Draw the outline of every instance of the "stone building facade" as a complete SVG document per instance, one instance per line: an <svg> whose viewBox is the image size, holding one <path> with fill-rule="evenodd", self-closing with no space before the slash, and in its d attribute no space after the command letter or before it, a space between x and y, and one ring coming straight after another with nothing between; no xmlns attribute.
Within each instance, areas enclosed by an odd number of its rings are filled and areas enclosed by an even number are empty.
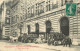
<svg viewBox="0 0 80 51"><path fill-rule="evenodd" d="M2 26L1 30L2 28L2 32L1 35L2 33L2 38L8 36L9 36L10 32L10 23L8 22L10 22L9 9L6 4L8 4L4 1L1 5L1 10L2 8L1 15L1 28Z"/></svg>
<svg viewBox="0 0 80 51"><path fill-rule="evenodd" d="M23 23L26 18L26 14L27 10L26 3L25 4L26 0L25 1L21 0L17 0L14 4L12 4L10 11L11 23L10 25L11 29L11 35L21 36L19 35L22 34L22 30L23 26L22 28L23 24Z"/></svg>
<svg viewBox="0 0 80 51"><path fill-rule="evenodd" d="M1 21L2 11L2 6L0 6L0 38L1 40L2 32L2 26L1 23L2 25Z"/></svg>
<svg viewBox="0 0 80 51"><path fill-rule="evenodd" d="M65 5L67 1L68 0L60 0L62 1L58 0L53 1L55 0L37 0L31 1L31 0L23 2L25 1L21 0L20 0L18 4L16 4L13 8L12 6L11 13L11 20L12 18L11 23L11 29L12 31L11 31L13 35L13 31L15 33L16 32L18 36L25 33L30 34L35 34L39 36L41 34L45 36L45 38L49 36L47 35L51 32L50 31L62 33L67 36L70 36L73 40L74 42L74 39L80 40L80 22L79 24L80 20L80 1L78 0L71 0L71 2L76 3L77 3L77 16L67 16L65 11L66 7L66 5Z"/></svg>

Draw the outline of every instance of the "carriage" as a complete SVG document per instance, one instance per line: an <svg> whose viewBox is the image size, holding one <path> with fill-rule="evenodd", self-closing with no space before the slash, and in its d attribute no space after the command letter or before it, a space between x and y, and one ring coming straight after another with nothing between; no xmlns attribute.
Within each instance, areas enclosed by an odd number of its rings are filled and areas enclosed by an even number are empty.
<svg viewBox="0 0 80 51"><path fill-rule="evenodd" d="M18 37L14 36L10 36L10 42L18 42Z"/></svg>
<svg viewBox="0 0 80 51"><path fill-rule="evenodd" d="M54 32L56 33L53 33L49 34L48 43L48 45L52 45L50 44L55 45L59 45L63 44L63 40L65 36L63 35L65 34Z"/></svg>

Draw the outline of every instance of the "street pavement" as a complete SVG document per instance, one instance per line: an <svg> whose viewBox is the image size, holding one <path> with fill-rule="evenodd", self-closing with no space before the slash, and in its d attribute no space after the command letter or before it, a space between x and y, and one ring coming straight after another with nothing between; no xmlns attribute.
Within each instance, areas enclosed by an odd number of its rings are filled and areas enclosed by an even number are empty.
<svg viewBox="0 0 80 51"><path fill-rule="evenodd" d="M46 44L40 44L30 43L26 43L16 42L12 43L8 41L0 40L0 51L80 51L80 46L76 46L66 47L61 46L63 45L57 46L50 45L50 46L45 43Z"/></svg>
<svg viewBox="0 0 80 51"><path fill-rule="evenodd" d="M12 43L8 41L0 41L0 51L54 51L56 50L50 49L42 48L38 46L32 45L32 43L23 43L19 42L15 43Z"/></svg>

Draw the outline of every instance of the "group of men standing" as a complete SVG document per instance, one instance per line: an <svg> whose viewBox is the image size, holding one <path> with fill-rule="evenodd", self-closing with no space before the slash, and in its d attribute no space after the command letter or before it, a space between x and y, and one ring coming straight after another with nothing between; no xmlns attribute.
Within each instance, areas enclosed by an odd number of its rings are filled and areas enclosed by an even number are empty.
<svg viewBox="0 0 80 51"><path fill-rule="evenodd" d="M67 35L63 40L63 46L65 46L69 45L69 47L70 47L72 43L71 38L70 39Z"/></svg>

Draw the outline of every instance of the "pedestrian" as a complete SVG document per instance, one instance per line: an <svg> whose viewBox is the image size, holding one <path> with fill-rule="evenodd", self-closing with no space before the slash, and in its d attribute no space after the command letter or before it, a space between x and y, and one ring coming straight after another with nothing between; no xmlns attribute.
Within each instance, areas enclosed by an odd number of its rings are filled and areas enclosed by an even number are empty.
<svg viewBox="0 0 80 51"><path fill-rule="evenodd" d="M68 39L68 43L69 47L71 47L72 41L70 40L72 39L68 37L67 41Z"/></svg>
<svg viewBox="0 0 80 51"><path fill-rule="evenodd" d="M48 45L51 45L51 37L49 37L48 40Z"/></svg>
<svg viewBox="0 0 80 51"><path fill-rule="evenodd" d="M63 42L63 46L67 46L66 42L68 41L64 38L62 42Z"/></svg>

